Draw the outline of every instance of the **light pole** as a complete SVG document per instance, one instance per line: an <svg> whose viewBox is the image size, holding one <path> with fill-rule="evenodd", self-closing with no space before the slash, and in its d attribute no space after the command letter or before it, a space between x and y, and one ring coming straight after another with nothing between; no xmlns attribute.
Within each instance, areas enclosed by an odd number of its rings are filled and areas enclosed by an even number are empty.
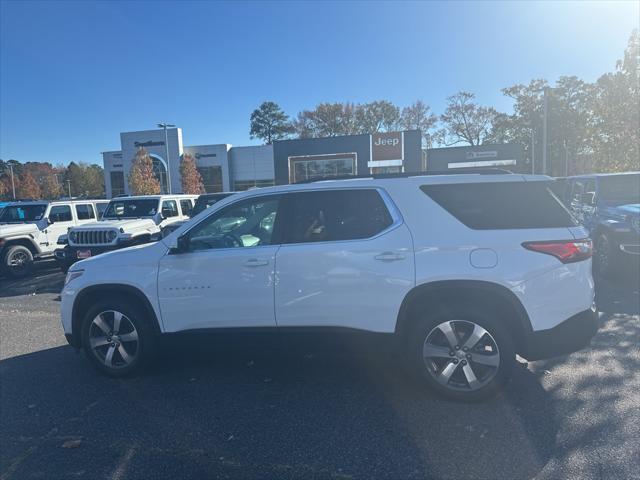
<svg viewBox="0 0 640 480"><path fill-rule="evenodd" d="M535 131L533 127L530 132L531 140L531 163L532 175L535 175Z"/></svg>
<svg viewBox="0 0 640 480"><path fill-rule="evenodd" d="M543 91L543 135L542 168L542 174L545 175L547 174L547 140L548 108L548 93L549 87L545 87Z"/></svg>
<svg viewBox="0 0 640 480"><path fill-rule="evenodd" d="M156 124L159 128L163 128L164 132L165 140L165 148L167 168L167 186L168 194L172 194L171 187L171 172L170 174L171 169L169 157L168 140L167 128L174 128L175 125L164 122Z"/></svg>
<svg viewBox="0 0 640 480"><path fill-rule="evenodd" d="M70 200L71 198L71 180L67 179L66 181L68 186L68 194Z"/></svg>

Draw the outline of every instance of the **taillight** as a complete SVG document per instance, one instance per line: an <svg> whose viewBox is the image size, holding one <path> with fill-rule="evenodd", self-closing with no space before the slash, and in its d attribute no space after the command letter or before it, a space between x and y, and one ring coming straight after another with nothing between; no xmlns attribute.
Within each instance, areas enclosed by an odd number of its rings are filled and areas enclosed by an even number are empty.
<svg viewBox="0 0 640 480"><path fill-rule="evenodd" d="M581 239L579 240L555 241L538 241L526 242L521 245L525 248L537 252L551 255L555 257L563 263L571 263L589 259L592 255L592 243L591 239Z"/></svg>

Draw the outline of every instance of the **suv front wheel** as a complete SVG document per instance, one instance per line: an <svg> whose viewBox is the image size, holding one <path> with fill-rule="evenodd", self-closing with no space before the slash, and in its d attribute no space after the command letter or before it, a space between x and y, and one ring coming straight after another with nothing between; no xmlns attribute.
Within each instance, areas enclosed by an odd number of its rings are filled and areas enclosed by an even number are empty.
<svg viewBox="0 0 640 480"><path fill-rule="evenodd" d="M131 375L139 371L151 361L155 350L156 336L154 332L142 311L130 302L115 299L111 301L100 302L89 309L84 316L82 326L82 343L85 353L96 368L109 376L120 377Z"/></svg>
<svg viewBox="0 0 640 480"><path fill-rule="evenodd" d="M417 322L409 341L410 361L415 372L431 389L448 398L461 401L479 401L494 395L508 379L515 360L515 351L513 342L507 330L492 316L471 308L447 308L433 313L427 314Z"/></svg>

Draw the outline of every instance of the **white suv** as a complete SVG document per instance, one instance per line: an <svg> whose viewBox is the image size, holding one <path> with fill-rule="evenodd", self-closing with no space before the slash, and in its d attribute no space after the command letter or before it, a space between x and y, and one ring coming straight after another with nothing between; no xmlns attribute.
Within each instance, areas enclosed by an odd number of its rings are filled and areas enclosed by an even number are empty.
<svg viewBox="0 0 640 480"><path fill-rule="evenodd" d="M31 272L34 260L49 258L53 255L57 245L57 241L60 236L66 234L69 229L75 226L94 221L99 218L106 207L108 200L83 200L37 201L13 202L6 205L0 212L0 257L2 270L8 275L15 278L27 276Z"/></svg>
<svg viewBox="0 0 640 480"><path fill-rule="evenodd" d="M597 329L591 266L591 241L549 189L549 178L540 176L467 174L338 180L272 187L240 193L222 200L158 243L129 248L77 263L69 272L62 295L62 323L69 343L85 352L96 368L112 376L131 374L152 360L160 335L184 331L247 332L299 332L302 328L319 338L324 333L336 338L342 333L359 333L393 342L400 348L421 380L440 393L456 399L473 400L489 396L507 379L517 353L531 360L572 352L587 345Z"/></svg>
<svg viewBox="0 0 640 480"><path fill-rule="evenodd" d="M55 251L55 255L60 267L66 272L70 266L78 260L88 258L104 252L119 249L160 239L164 228L174 223L187 221L198 195L151 195L145 196L120 197L111 200L105 210L99 222L88 223L69 229L68 233L59 239L58 243L66 246Z"/></svg>

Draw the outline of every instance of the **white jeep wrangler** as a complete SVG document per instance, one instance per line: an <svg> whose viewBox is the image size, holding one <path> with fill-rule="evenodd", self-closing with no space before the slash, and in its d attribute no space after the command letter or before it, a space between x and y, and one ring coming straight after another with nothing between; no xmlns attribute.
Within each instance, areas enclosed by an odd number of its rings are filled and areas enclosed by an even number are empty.
<svg viewBox="0 0 640 480"><path fill-rule="evenodd" d="M93 221L100 216L108 204L108 200L71 200L69 201L41 201L13 202L6 205L0 212L0 265L5 274L11 277L18 278L26 276L32 271L33 261L53 256L58 237L66 233L69 228Z"/></svg>
<svg viewBox="0 0 640 480"><path fill-rule="evenodd" d="M68 234L61 236L58 243L67 245L55 251L56 258L63 271L67 271L70 266L80 259L88 258L107 251L119 249L134 245L143 244L160 239L162 235L162 229L175 222L186 221L198 195L155 195L153 196L136 196L115 198L110 201L100 221L81 225L70 229Z"/></svg>

